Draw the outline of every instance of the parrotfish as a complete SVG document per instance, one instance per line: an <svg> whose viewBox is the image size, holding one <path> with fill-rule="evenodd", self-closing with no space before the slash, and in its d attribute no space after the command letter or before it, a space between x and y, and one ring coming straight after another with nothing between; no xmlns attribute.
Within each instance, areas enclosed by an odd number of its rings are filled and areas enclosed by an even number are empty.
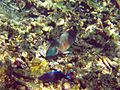
<svg viewBox="0 0 120 90"><path fill-rule="evenodd" d="M46 53L46 58L52 58L62 53L63 53L68 50L75 41L77 33L76 27L74 25L72 28L66 31L62 34L58 40L53 39L53 40L50 45Z"/></svg>
<svg viewBox="0 0 120 90"><path fill-rule="evenodd" d="M46 53L46 57L47 59L55 57L57 54L58 56L58 49L57 49L59 45L59 42L57 40L53 39L51 39L50 41L49 39L50 45Z"/></svg>
<svg viewBox="0 0 120 90"><path fill-rule="evenodd" d="M38 76L38 80L40 80L46 83L53 82L57 82L57 81L62 79L63 78L70 80L71 80L70 76L66 74L63 73L63 72L56 70L52 70L54 71L48 72L39 77Z"/></svg>

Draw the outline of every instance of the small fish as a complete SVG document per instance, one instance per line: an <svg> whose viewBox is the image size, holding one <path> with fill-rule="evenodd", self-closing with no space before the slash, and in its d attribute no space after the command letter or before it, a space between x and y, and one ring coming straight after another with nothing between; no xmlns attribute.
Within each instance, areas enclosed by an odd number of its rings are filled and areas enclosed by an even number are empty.
<svg viewBox="0 0 120 90"><path fill-rule="evenodd" d="M58 41L54 39L50 39L50 41L49 39L50 45L46 53L46 57L47 59L52 58L53 58L58 54L58 50L57 47L59 46L59 42Z"/></svg>
<svg viewBox="0 0 120 90"><path fill-rule="evenodd" d="M65 32L60 36L58 49L60 50L58 51L64 52L68 50L74 42L76 38L77 32L75 25L73 28Z"/></svg>
<svg viewBox="0 0 120 90"><path fill-rule="evenodd" d="M72 28L66 31L60 36L59 40L54 40L56 39L50 40L52 41L46 53L46 58L53 58L53 57L63 53L67 51L71 46L74 42L76 38L77 32L76 28L74 25Z"/></svg>
<svg viewBox="0 0 120 90"><path fill-rule="evenodd" d="M57 82L57 81L62 79L63 78L70 80L71 80L70 75L69 77L66 73L66 76L63 72L56 70L54 70L51 72L46 73L39 77L38 76L38 80L40 80L46 83L53 82Z"/></svg>

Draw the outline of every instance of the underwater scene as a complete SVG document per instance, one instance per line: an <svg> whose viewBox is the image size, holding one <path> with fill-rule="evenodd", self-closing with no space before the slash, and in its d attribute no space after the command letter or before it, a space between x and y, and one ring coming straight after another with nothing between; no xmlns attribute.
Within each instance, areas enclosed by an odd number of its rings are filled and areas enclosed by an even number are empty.
<svg viewBox="0 0 120 90"><path fill-rule="evenodd" d="M0 90L120 90L120 0L0 0Z"/></svg>

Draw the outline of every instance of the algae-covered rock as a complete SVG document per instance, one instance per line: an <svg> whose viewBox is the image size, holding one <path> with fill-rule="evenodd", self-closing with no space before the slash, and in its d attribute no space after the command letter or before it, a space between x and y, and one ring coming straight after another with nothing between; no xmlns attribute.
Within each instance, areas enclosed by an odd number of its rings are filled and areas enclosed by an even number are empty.
<svg viewBox="0 0 120 90"><path fill-rule="evenodd" d="M49 90L60 90L64 89L75 90L80 90L84 89L93 90L119 90L120 86L119 84L120 80L119 81L120 73L120 9L119 0L85 0L87 1L81 0L0 0L0 90L7 90L42 90L44 89ZM39 82L38 77L50 71L57 69L67 75L70 71L74 71L68 75L70 75L72 79L71 81L64 79L58 80L57 84L53 82L49 83ZM57 40L57 44L53 42L53 48L49 50L50 40ZM48 52L48 56L56 54L55 58L50 58L49 60L45 57ZM77 32L71 30L75 25ZM58 53L61 55L56 55ZM68 51L67 53L64 51ZM50 52L53 51L53 53Z"/></svg>

